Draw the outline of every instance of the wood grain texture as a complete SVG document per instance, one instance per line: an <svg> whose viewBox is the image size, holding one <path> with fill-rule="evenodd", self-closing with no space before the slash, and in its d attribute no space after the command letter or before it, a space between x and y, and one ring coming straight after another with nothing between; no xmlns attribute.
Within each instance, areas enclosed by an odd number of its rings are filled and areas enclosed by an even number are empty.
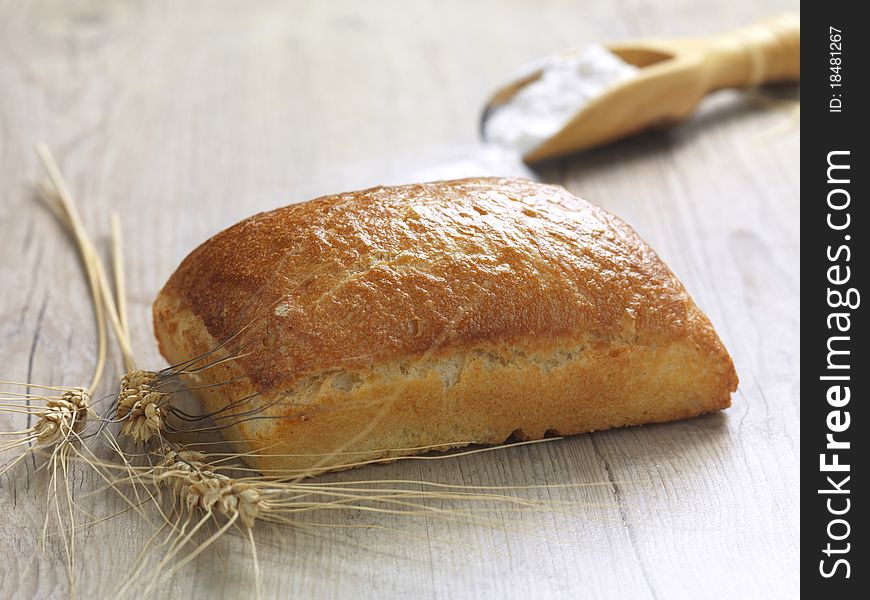
<svg viewBox="0 0 870 600"><path fill-rule="evenodd" d="M652 35L693 34L738 26L781 10L798 10L798 2L771 0L729 2L666 1L369 3L364 11L355 2L22 2L0 1L0 204L0 361L3 379L78 385L90 370L95 338L83 277L70 243L30 191L40 172L32 148L40 139L50 142L81 204L84 222L104 245L109 207L120 209L124 221L133 341L143 364L161 366L150 328L150 302L179 261L204 238L255 212L326 193L410 180L425 173L482 169L474 144L479 107L518 63L567 46ZM588 502L580 513L512 513L494 505L489 528L431 518L412 521L391 517L376 520L381 529L257 530L266 597L467 597L788 598L798 594L799 292L799 129L770 130L788 122L788 113L743 93L722 92L704 102L700 112L684 125L545 166L537 174L623 217L659 252L711 319L733 356L742 382L731 409L721 414L685 422L595 434L532 447L516 448L456 460L386 465L332 476L340 479L398 477L483 485L592 482L596 487L538 490L539 498ZM0 478L0 598L64 597L67 581L60 547L51 539L40 549L42 473L31 463ZM100 597L108 580L123 575L152 528L127 513L80 532L79 597ZM209 550L159 591L163 597L242 598L254 590L245 540L230 538ZM124 508L112 495L86 495L97 483L81 469L73 481L82 509L103 516ZM332 514L323 523L351 526L371 520ZM122 368L116 355L109 370L117 377Z"/></svg>

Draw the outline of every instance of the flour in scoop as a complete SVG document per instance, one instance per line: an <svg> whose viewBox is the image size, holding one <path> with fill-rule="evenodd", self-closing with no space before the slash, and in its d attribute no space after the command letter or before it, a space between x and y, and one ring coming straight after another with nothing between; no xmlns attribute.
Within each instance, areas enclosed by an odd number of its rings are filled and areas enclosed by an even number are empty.
<svg viewBox="0 0 870 600"><path fill-rule="evenodd" d="M536 148L559 131L588 104L614 85L636 75L638 68L629 64L602 46L592 45L578 53L556 55L532 65L526 70L527 74L540 70L541 76L518 91L507 104L493 108L484 125L484 137L489 142L510 148L524 155Z"/></svg>

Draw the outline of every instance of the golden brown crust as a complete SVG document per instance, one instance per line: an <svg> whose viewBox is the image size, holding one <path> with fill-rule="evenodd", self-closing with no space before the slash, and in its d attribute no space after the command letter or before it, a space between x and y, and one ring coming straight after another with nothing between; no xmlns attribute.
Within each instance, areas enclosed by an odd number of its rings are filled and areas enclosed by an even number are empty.
<svg viewBox="0 0 870 600"><path fill-rule="evenodd" d="M473 442L503 441L503 434L520 428L532 438L551 428L566 433L691 416L728 406L737 381L731 360L709 323L687 295L681 283L632 229L615 217L558 187L513 179L470 179L367 190L327 197L257 215L222 232L190 253L155 301L155 328L163 355L174 364L211 349L217 342L227 342L215 356L241 356L201 375L206 382L235 381L200 394L211 411L257 392L256 406L289 418L234 427L231 434L271 442L292 434L296 450L330 452L378 409L361 407L366 401L394 397L375 430L355 446L368 450L458 441L452 432ZM535 405L538 416L525 426L517 416ZM420 430L415 434L398 434L403 428Z"/></svg>

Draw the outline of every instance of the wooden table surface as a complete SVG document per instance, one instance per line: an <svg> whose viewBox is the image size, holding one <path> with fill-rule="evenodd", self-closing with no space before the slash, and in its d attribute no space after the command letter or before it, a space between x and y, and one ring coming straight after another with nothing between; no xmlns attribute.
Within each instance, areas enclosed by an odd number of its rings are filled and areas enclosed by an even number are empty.
<svg viewBox="0 0 870 600"><path fill-rule="evenodd" d="M488 93L518 65L534 57L584 43L654 35L696 34L735 27L775 12L799 9L798 1L599 0L400 2L150 2L2 2L0 10L0 379L79 385L91 369L94 347L92 316L77 256L49 212L35 202L32 187L41 174L32 146L49 141L80 203L84 221L104 250L110 207L122 212L134 344L145 365L162 367L150 327L150 301L182 258L201 241L247 215L317 195L440 174L498 174L516 169L478 159L477 118ZM651 243L710 317L734 358L742 382L729 411L691 421L606 432L446 461L398 463L337 475L343 479L393 477L482 485L593 483L597 486L533 491L533 497L588 503L582 510L515 513L493 504L488 527L433 518L366 517L376 528L355 528L363 519L336 514L325 522L351 526L313 531L257 527L264 597L591 598L786 598L798 595L799 485L799 125L787 111L793 91L778 92L779 102L732 90L713 95L692 120L671 131L651 134L548 166L536 173L618 214ZM28 462L0 479L0 598L54 597L67 595L65 564L56 539L40 546L45 475ZM125 574L151 530L128 513L79 533L77 584L80 598L101 597ZM206 552L158 591L163 597L238 598L254 593L246 541L231 536ZM89 494L94 476L81 468L73 487L85 511L117 500ZM122 366L113 353L108 375L118 377ZM0 415L0 427L12 427L16 420Z"/></svg>

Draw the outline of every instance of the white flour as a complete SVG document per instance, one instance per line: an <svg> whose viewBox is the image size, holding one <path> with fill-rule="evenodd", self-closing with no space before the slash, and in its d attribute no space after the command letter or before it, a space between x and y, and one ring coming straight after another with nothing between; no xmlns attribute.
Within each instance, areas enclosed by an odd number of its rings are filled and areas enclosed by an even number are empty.
<svg viewBox="0 0 870 600"><path fill-rule="evenodd" d="M563 128L581 109L616 83L633 77L639 69L627 63L602 46L591 45L578 54L549 57L524 69L526 75L538 70L542 73L540 78L523 87L504 105L494 109L484 124L484 135L488 142L511 148L523 155L536 148Z"/></svg>
<svg viewBox="0 0 870 600"><path fill-rule="evenodd" d="M456 146L434 149L428 152L424 162L416 167L408 168L408 182L419 181L428 181L486 176L517 177L536 179L536 175L522 162L521 157L515 150L492 144L484 144L472 146Z"/></svg>
<svg viewBox="0 0 870 600"><path fill-rule="evenodd" d="M348 189L361 189L374 186L485 176L519 177L536 180L539 176L522 162L522 156L559 131L580 110L609 87L636 74L637 68L626 63L601 46L589 46L577 55L548 57L528 66L516 76L520 78L541 70L541 78L525 86L505 105L494 110L484 124L484 136L488 143L424 148L419 153L390 160L367 161L331 168L326 179L313 178L307 187L300 181L296 190L300 198L315 197ZM276 315L284 310L278 305Z"/></svg>

